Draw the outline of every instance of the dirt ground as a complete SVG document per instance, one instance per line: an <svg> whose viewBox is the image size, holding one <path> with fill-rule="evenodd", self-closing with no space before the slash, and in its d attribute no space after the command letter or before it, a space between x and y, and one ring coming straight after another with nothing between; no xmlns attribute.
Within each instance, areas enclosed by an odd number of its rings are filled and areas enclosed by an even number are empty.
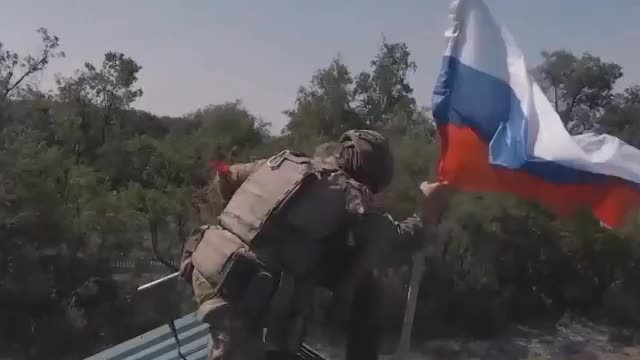
<svg viewBox="0 0 640 360"><path fill-rule="evenodd" d="M565 318L555 324L520 326L516 326L504 336L488 340L479 340L459 338L430 340L422 343L414 343L412 352L407 360L526 360L640 360L640 331L625 330L591 322L585 319ZM344 359L342 348L329 347L321 341L312 341L312 346L332 360ZM393 360L392 353L382 356L383 359Z"/></svg>

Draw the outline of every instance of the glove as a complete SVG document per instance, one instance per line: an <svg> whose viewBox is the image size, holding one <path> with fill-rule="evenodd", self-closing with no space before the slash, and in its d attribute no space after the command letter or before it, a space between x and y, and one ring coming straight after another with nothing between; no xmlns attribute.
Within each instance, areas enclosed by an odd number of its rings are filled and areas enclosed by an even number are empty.
<svg viewBox="0 0 640 360"><path fill-rule="evenodd" d="M212 161L214 162L210 163L210 167L215 170L220 177L226 177L229 175L230 171L230 165L227 163L223 161Z"/></svg>
<svg viewBox="0 0 640 360"><path fill-rule="evenodd" d="M442 217L448 206L450 187L447 182L436 182L434 183L424 182L420 184L420 189L424 197L422 201L421 211L422 213L422 220L432 225L438 225L440 222Z"/></svg>

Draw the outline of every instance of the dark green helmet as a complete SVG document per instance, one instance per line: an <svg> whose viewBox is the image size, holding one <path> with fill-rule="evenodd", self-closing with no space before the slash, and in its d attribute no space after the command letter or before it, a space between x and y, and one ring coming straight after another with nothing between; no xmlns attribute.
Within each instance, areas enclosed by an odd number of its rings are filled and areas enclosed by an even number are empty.
<svg viewBox="0 0 640 360"><path fill-rule="evenodd" d="M349 130L340 137L339 141L344 147L341 162L344 171L348 173L356 180L366 185L373 193L377 193L385 188L391 183L394 173L394 161L387 141L385 137L379 133L371 130Z"/></svg>

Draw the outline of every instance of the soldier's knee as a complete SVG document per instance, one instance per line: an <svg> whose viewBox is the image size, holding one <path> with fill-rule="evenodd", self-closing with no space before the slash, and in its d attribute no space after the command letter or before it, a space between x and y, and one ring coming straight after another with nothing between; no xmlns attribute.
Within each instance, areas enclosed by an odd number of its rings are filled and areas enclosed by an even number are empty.
<svg viewBox="0 0 640 360"><path fill-rule="evenodd" d="M198 304L198 308L196 312L196 316L199 321L218 327L225 326L231 316L231 305L226 300L219 296L216 296L216 290L204 277L198 270L194 270L193 275L193 287L194 295Z"/></svg>
<svg viewBox="0 0 640 360"><path fill-rule="evenodd" d="M192 285L194 294L196 301L200 304L209 299L213 298L215 295L215 289L212 284L210 284L198 270L194 268L192 278Z"/></svg>
<svg viewBox="0 0 640 360"><path fill-rule="evenodd" d="M219 324L210 326L207 350L209 359L224 360L265 360L265 351L261 338L256 337L251 329L247 328L245 324L240 317L232 316Z"/></svg>

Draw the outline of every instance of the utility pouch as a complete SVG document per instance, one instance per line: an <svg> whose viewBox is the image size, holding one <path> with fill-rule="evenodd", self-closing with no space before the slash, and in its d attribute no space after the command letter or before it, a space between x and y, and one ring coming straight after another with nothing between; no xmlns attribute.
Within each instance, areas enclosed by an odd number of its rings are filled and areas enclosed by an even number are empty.
<svg viewBox="0 0 640 360"><path fill-rule="evenodd" d="M211 227L204 235L193 255L193 264L214 288L216 295L220 296L231 303L236 305L250 317L259 317L269 302L275 287L275 281L271 275L265 271L263 265L241 240L231 233L219 227Z"/></svg>

